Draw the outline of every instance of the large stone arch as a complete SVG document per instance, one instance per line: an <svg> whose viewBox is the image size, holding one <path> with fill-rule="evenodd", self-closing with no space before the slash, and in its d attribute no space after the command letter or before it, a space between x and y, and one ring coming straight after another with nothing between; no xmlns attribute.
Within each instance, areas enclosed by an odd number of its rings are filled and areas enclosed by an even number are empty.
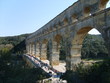
<svg viewBox="0 0 110 83"><path fill-rule="evenodd" d="M78 30L75 35L72 41L72 45L82 45L84 37L85 37L88 32L92 29L94 29L92 27L88 26L86 27L84 27ZM80 40L80 41L79 42L79 40Z"/></svg>
<svg viewBox="0 0 110 83"><path fill-rule="evenodd" d="M59 60L60 48L60 44L62 37L62 35L58 34L54 35L54 36L50 41L49 39L50 45L49 43L50 55L49 61L50 59L50 63L53 67L53 65L59 65Z"/></svg>
<svg viewBox="0 0 110 83"><path fill-rule="evenodd" d="M92 26L87 26L83 27L79 27L78 29L78 26L76 32L73 33L75 34L71 36L69 42L70 45L69 46L70 53L69 51L68 54L66 55L68 55L66 59L68 60L66 60L67 66L67 70L71 70L75 69L75 65L81 62L81 50L83 42L84 39L89 31L95 27ZM103 39L104 39L106 47L107 47L109 53L110 47L109 48L110 44L106 42L110 42L109 41L110 38L106 38L105 40L105 36L107 35L107 32L104 32L102 29L102 27L94 28L97 30L101 33ZM109 31L108 29L107 31ZM109 40L106 40L107 39ZM110 53L109 54L110 56Z"/></svg>

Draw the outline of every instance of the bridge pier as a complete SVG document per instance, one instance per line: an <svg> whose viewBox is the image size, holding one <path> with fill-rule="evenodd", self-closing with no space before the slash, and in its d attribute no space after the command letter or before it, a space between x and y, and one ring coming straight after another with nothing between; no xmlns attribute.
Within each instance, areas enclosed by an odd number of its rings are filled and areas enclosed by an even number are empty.
<svg viewBox="0 0 110 83"><path fill-rule="evenodd" d="M70 56L66 57L66 70L73 70L73 72L76 68L76 67L78 64L79 62L80 64L81 60L80 56L75 56L69 57Z"/></svg>
<svg viewBox="0 0 110 83"><path fill-rule="evenodd" d="M56 65L59 65L59 53L57 51L56 53L54 52L50 54L50 65L52 66Z"/></svg>
<svg viewBox="0 0 110 83"><path fill-rule="evenodd" d="M46 53L47 54L46 50L47 50L44 44L44 42L47 46L47 42L51 42L52 43L48 46L50 47L49 53L50 57L49 55L50 64L53 65L58 65L59 63L59 46L60 42L63 37L66 37L65 41L68 41L68 43L65 48L67 52L66 53L67 59L66 57L67 65L67 70L74 70L76 65L81 62L81 57L80 59L81 53L81 46L84 38L88 31L92 29L92 28L96 28L102 35L105 41L106 47L107 47L109 56L110 56L110 8L103 10L104 9L106 4L109 0L78 0L76 3L69 7L63 12L52 20L40 29L29 36L26 40L26 45L30 44L29 45L29 51L27 46L26 50L30 52L28 52L31 56L35 54L37 56L41 55L40 56L40 58L43 60L47 59ZM39 50L35 52L34 51L35 47L34 49L33 44L35 41L39 42ZM43 44L42 46L41 48L41 44ZM87 4L84 3L86 2ZM68 45L69 43L70 45ZM69 46L69 48L67 47Z"/></svg>
<svg viewBox="0 0 110 83"><path fill-rule="evenodd" d="M42 44L41 47L41 54L40 59L43 60L47 60L47 45L46 44Z"/></svg>
<svg viewBox="0 0 110 83"><path fill-rule="evenodd" d="M54 66L55 65L59 65L59 47L58 43L53 41L54 42L50 42L52 43L48 46L50 47L49 52L50 50L50 55L49 59L50 61L50 65Z"/></svg>
<svg viewBox="0 0 110 83"><path fill-rule="evenodd" d="M108 44L109 45L108 48L108 54L110 58L110 38Z"/></svg>
<svg viewBox="0 0 110 83"><path fill-rule="evenodd" d="M33 49L34 51L33 45L32 43L31 46L31 56L35 55L34 54L34 52Z"/></svg>
<svg viewBox="0 0 110 83"><path fill-rule="evenodd" d="M40 48L38 42L36 45L36 50L35 57L40 57Z"/></svg>
<svg viewBox="0 0 110 83"><path fill-rule="evenodd" d="M73 70L74 71L75 70L77 65L81 62L81 49L82 45L73 45L69 48L71 49L68 51L71 51L66 53L68 53L66 59L66 69L69 70ZM70 54L69 55L69 53L70 53Z"/></svg>
<svg viewBox="0 0 110 83"><path fill-rule="evenodd" d="M110 38L109 38L106 43L107 51L108 49L108 55L110 59Z"/></svg>
<svg viewBox="0 0 110 83"><path fill-rule="evenodd" d="M31 44L29 44L29 54L31 54Z"/></svg>
<svg viewBox="0 0 110 83"><path fill-rule="evenodd" d="M30 55L33 56L33 44L31 44L31 48L30 51L31 51Z"/></svg>
<svg viewBox="0 0 110 83"><path fill-rule="evenodd" d="M107 48L109 57L110 57L110 27L105 27L104 26L102 35L105 41L105 44Z"/></svg>

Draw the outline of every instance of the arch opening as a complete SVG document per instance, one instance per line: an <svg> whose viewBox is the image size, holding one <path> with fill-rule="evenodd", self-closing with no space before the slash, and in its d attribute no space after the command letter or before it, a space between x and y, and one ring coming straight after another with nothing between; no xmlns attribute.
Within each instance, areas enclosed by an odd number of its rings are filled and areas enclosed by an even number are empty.
<svg viewBox="0 0 110 83"><path fill-rule="evenodd" d="M107 2L106 8L109 8L110 6L110 0Z"/></svg>
<svg viewBox="0 0 110 83"><path fill-rule="evenodd" d="M91 15L91 7L87 6L89 7L85 7L84 10L84 16L86 17L90 15Z"/></svg>
<svg viewBox="0 0 110 83"><path fill-rule="evenodd" d="M51 65L55 68L57 68L53 65L57 65L57 66L62 64L58 64L61 63L63 62L64 66L66 64L64 61L63 59L63 61L59 58L61 58L61 49L62 51L61 47L62 47L61 43L63 38L62 39L62 35L58 34L54 36L53 39L50 39L47 44L47 58L49 61L50 65ZM66 70L61 71L63 72ZM63 66L62 65L62 67L63 67ZM64 68L65 68L66 67L64 67Z"/></svg>
<svg viewBox="0 0 110 83"><path fill-rule="evenodd" d="M72 46L73 44L72 49L71 53L72 55L73 56L81 56L82 59L91 58L104 58L108 57L108 51L105 45L105 42L103 38L102 37L101 33L97 31L98 33L93 32L95 33L90 32L93 30L97 30L91 27L85 27L81 29L77 32L77 33L74 39L73 38Z"/></svg>
<svg viewBox="0 0 110 83"><path fill-rule="evenodd" d="M65 64L66 55L65 57L66 54L65 53L65 48L64 44L65 42L62 36L63 35L57 34L54 38L53 44L54 48L54 51L58 53L59 57L59 60L60 62Z"/></svg>
<svg viewBox="0 0 110 83"><path fill-rule="evenodd" d="M72 20L73 23L77 21L78 21L77 16L77 14L74 14L71 16Z"/></svg>
<svg viewBox="0 0 110 83"><path fill-rule="evenodd" d="M97 59L104 59L106 55L107 57L105 58L107 58L110 56L108 56L108 52L106 46L104 45L105 43L101 35L89 35L89 39L88 36L88 32L94 28L87 26L89 27L84 27L78 30L77 31L73 38L70 39L70 47L69 45L70 50L67 52L70 52L66 55L70 55L66 57L66 69L69 70L74 70L76 65L80 63L81 61L81 59L83 59L82 62L86 59L88 59L86 58L93 59L94 57L95 61ZM102 58L103 56L104 58Z"/></svg>
<svg viewBox="0 0 110 83"><path fill-rule="evenodd" d="M109 1L110 0L100 0L100 10L102 10L106 8L107 4Z"/></svg>

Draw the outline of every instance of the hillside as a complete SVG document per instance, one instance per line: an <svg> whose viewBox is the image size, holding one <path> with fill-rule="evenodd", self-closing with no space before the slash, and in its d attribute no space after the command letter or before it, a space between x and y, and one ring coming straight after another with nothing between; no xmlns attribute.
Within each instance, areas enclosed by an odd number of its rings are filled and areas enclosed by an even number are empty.
<svg viewBox="0 0 110 83"><path fill-rule="evenodd" d="M25 51L25 39L31 34L21 34L23 35L14 36L4 37L0 37L0 50L4 48L10 48L12 50L10 51L16 52L21 51L21 53L24 49Z"/></svg>
<svg viewBox="0 0 110 83"><path fill-rule="evenodd" d="M29 37L29 34L21 34L23 35L14 36L4 37L0 37L0 45L13 44L11 45L15 46L25 39L28 35Z"/></svg>

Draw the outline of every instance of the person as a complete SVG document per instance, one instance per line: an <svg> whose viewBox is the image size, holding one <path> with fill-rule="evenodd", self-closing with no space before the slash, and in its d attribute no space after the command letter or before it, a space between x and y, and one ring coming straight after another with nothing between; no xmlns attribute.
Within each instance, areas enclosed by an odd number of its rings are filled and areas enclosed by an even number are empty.
<svg viewBox="0 0 110 83"><path fill-rule="evenodd" d="M52 76L52 72L50 71L49 70L49 75Z"/></svg>

